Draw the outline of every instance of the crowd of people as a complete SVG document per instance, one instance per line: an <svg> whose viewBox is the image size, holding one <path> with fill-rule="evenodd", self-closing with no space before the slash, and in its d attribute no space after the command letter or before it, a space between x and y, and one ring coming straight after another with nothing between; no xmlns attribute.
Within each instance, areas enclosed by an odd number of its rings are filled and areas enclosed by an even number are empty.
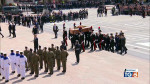
<svg viewBox="0 0 150 84"><path fill-rule="evenodd" d="M40 70L44 68L44 71L45 73L50 72L47 74L52 75L53 73L53 72L55 65L56 62L57 66L57 70L59 71L61 68L61 64L63 68L62 74L66 72L66 68L67 56L69 55L67 51L65 49L64 51L64 46L60 46L60 49L57 45L55 49L54 46L54 44L52 44L51 47L45 47L42 49L40 45L37 51L33 51L31 48L29 51L28 47L25 47L25 48L24 52L23 52L16 50L16 53L13 49L8 56L6 53L0 53L0 74L2 77L2 79L5 79L5 82L9 82L9 78L10 72L9 68L11 65L11 74L17 73L18 74L17 77L21 77L22 80L25 79L25 75L27 71L30 71L30 74L35 74L35 77L38 77L39 75L39 68Z"/></svg>
<svg viewBox="0 0 150 84"><path fill-rule="evenodd" d="M97 17L103 17L103 15L104 13L106 17L107 15L107 8L104 6L99 6L97 10Z"/></svg>
<svg viewBox="0 0 150 84"><path fill-rule="evenodd" d="M16 15L12 16L14 15L8 14L3 15L0 17L1 21L1 22L5 22L14 23L16 26L16 24L26 26L30 28L32 26L30 25L35 25L43 31L43 27L44 23L48 23L48 22L52 23L64 21L78 20L82 20L88 18L88 10L84 9L82 10L81 10L78 12L71 12L71 11L67 13L63 13L62 11L55 12L54 10L52 13L40 15L28 15L28 16L20 14Z"/></svg>
<svg viewBox="0 0 150 84"><path fill-rule="evenodd" d="M120 54L127 53L127 49L125 45L126 45L126 39L124 34L121 30L120 33L117 33L117 31L114 37L113 33L109 34L103 34L99 26L98 31L99 29L99 31L95 33L94 32L93 28L92 27L91 25L91 30L88 32L82 32L82 30L80 30L80 32L75 34L71 34L69 29L69 36L68 36L67 33L67 31L66 31L64 26L63 35L63 41L64 41L66 46L68 45L67 41L67 35L71 42L71 48L74 48L76 40L77 41L78 41L81 46L81 49L84 53L85 51L85 49L90 47L91 49L92 52L94 49L94 51L98 48L99 50L103 50L110 51L114 53L115 52L119 53L119 51L121 51ZM82 25L81 23L80 21L80 25Z"/></svg>
<svg viewBox="0 0 150 84"><path fill-rule="evenodd" d="M119 14L132 15L130 16L135 15L140 15L144 18L146 17L144 16L149 16L150 14L150 6L149 5L145 5L137 3L133 4L117 4L116 7L115 6L112 10L112 15L114 13L116 9L118 10L118 14Z"/></svg>
<svg viewBox="0 0 150 84"><path fill-rule="evenodd" d="M44 5L50 9L59 9L57 10L63 9L67 9L80 8L87 8L98 7L100 3L99 1L72 1L74 2L68 1L70 2L66 2L60 3L62 2L55 3L55 5L52 3L42 3L36 4L39 5ZM19 8L23 10L27 9L31 9L35 6L36 6L35 4L23 5L25 4L22 5L18 4Z"/></svg>

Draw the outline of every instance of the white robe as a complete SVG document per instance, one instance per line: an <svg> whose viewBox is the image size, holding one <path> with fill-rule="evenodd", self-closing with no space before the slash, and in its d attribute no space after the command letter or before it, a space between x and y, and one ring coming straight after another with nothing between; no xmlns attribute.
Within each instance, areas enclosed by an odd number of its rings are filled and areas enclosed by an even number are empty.
<svg viewBox="0 0 150 84"><path fill-rule="evenodd" d="M0 67L1 75L3 78L4 76L4 70L1 68L5 68L4 67L3 63L5 62L3 62L4 60L4 59L0 57L0 61L1 69Z"/></svg>
<svg viewBox="0 0 150 84"><path fill-rule="evenodd" d="M11 67L12 71L16 71L15 70L16 64L15 66L16 60L16 55L14 54L15 55L10 54L9 56L11 64Z"/></svg>
<svg viewBox="0 0 150 84"><path fill-rule="evenodd" d="M25 64L27 61L27 60L26 56L20 56L19 60L19 64L20 68L19 66L20 70L21 77L25 77L25 73L26 67L25 69Z"/></svg>
<svg viewBox="0 0 150 84"><path fill-rule="evenodd" d="M8 58L3 60L4 70L4 74L5 80L9 80L9 69L10 61L9 57L6 57ZM5 58L5 57L4 56L4 58Z"/></svg>
<svg viewBox="0 0 150 84"><path fill-rule="evenodd" d="M16 53L16 65L17 73L20 74L20 67L17 65L19 65L20 53L18 57Z"/></svg>

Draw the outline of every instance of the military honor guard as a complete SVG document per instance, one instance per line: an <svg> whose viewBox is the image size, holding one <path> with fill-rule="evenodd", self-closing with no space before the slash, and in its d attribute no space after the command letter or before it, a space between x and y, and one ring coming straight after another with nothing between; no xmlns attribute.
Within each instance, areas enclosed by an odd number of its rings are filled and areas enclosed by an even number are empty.
<svg viewBox="0 0 150 84"><path fill-rule="evenodd" d="M15 59L16 57L15 63L16 61L15 66L16 64L17 74L18 74L17 77L20 77L20 69L19 64L20 54L18 50L16 50L16 55Z"/></svg>
<svg viewBox="0 0 150 84"><path fill-rule="evenodd" d="M50 72L48 74L52 75L53 73L53 69L54 65L53 67L54 59L54 52L50 49L52 48L48 48L47 59L48 64L48 68Z"/></svg>
<svg viewBox="0 0 150 84"><path fill-rule="evenodd" d="M66 71L67 56L69 55L67 51L65 50L63 50L65 49L61 47L61 53L60 53L62 65L63 67L63 71L61 72L65 73Z"/></svg>
<svg viewBox="0 0 150 84"><path fill-rule="evenodd" d="M11 67L12 73L15 73L16 65L15 66L16 60L16 56L13 49L12 48L10 55L9 55Z"/></svg>
<svg viewBox="0 0 150 84"><path fill-rule="evenodd" d="M10 60L7 56L7 54L4 54L3 63L4 68L3 66L3 68L5 80L5 82L9 82L9 72Z"/></svg>
<svg viewBox="0 0 150 84"><path fill-rule="evenodd" d="M27 59L26 56L23 55L23 52L20 52L19 65L18 65L20 69L20 73L22 81L24 78L25 80L25 72L26 74L25 70L26 72L25 64L27 63Z"/></svg>

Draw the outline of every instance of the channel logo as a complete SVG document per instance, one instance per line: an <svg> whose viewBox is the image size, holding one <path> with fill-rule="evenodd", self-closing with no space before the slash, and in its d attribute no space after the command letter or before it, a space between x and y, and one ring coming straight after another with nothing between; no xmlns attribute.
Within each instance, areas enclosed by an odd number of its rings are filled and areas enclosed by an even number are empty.
<svg viewBox="0 0 150 84"><path fill-rule="evenodd" d="M124 77L138 77L138 69L125 69L124 72Z"/></svg>

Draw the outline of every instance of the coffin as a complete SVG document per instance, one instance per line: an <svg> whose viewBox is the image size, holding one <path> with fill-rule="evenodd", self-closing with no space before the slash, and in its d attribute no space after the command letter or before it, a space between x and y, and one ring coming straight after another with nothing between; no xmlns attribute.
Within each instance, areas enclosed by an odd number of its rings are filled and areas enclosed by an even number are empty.
<svg viewBox="0 0 150 84"><path fill-rule="evenodd" d="M78 26L74 28L71 28L70 31L71 34L76 34L80 32L79 29L80 27L81 29L81 31L84 32L89 32L91 29L91 27L89 27L81 25L82 26Z"/></svg>

